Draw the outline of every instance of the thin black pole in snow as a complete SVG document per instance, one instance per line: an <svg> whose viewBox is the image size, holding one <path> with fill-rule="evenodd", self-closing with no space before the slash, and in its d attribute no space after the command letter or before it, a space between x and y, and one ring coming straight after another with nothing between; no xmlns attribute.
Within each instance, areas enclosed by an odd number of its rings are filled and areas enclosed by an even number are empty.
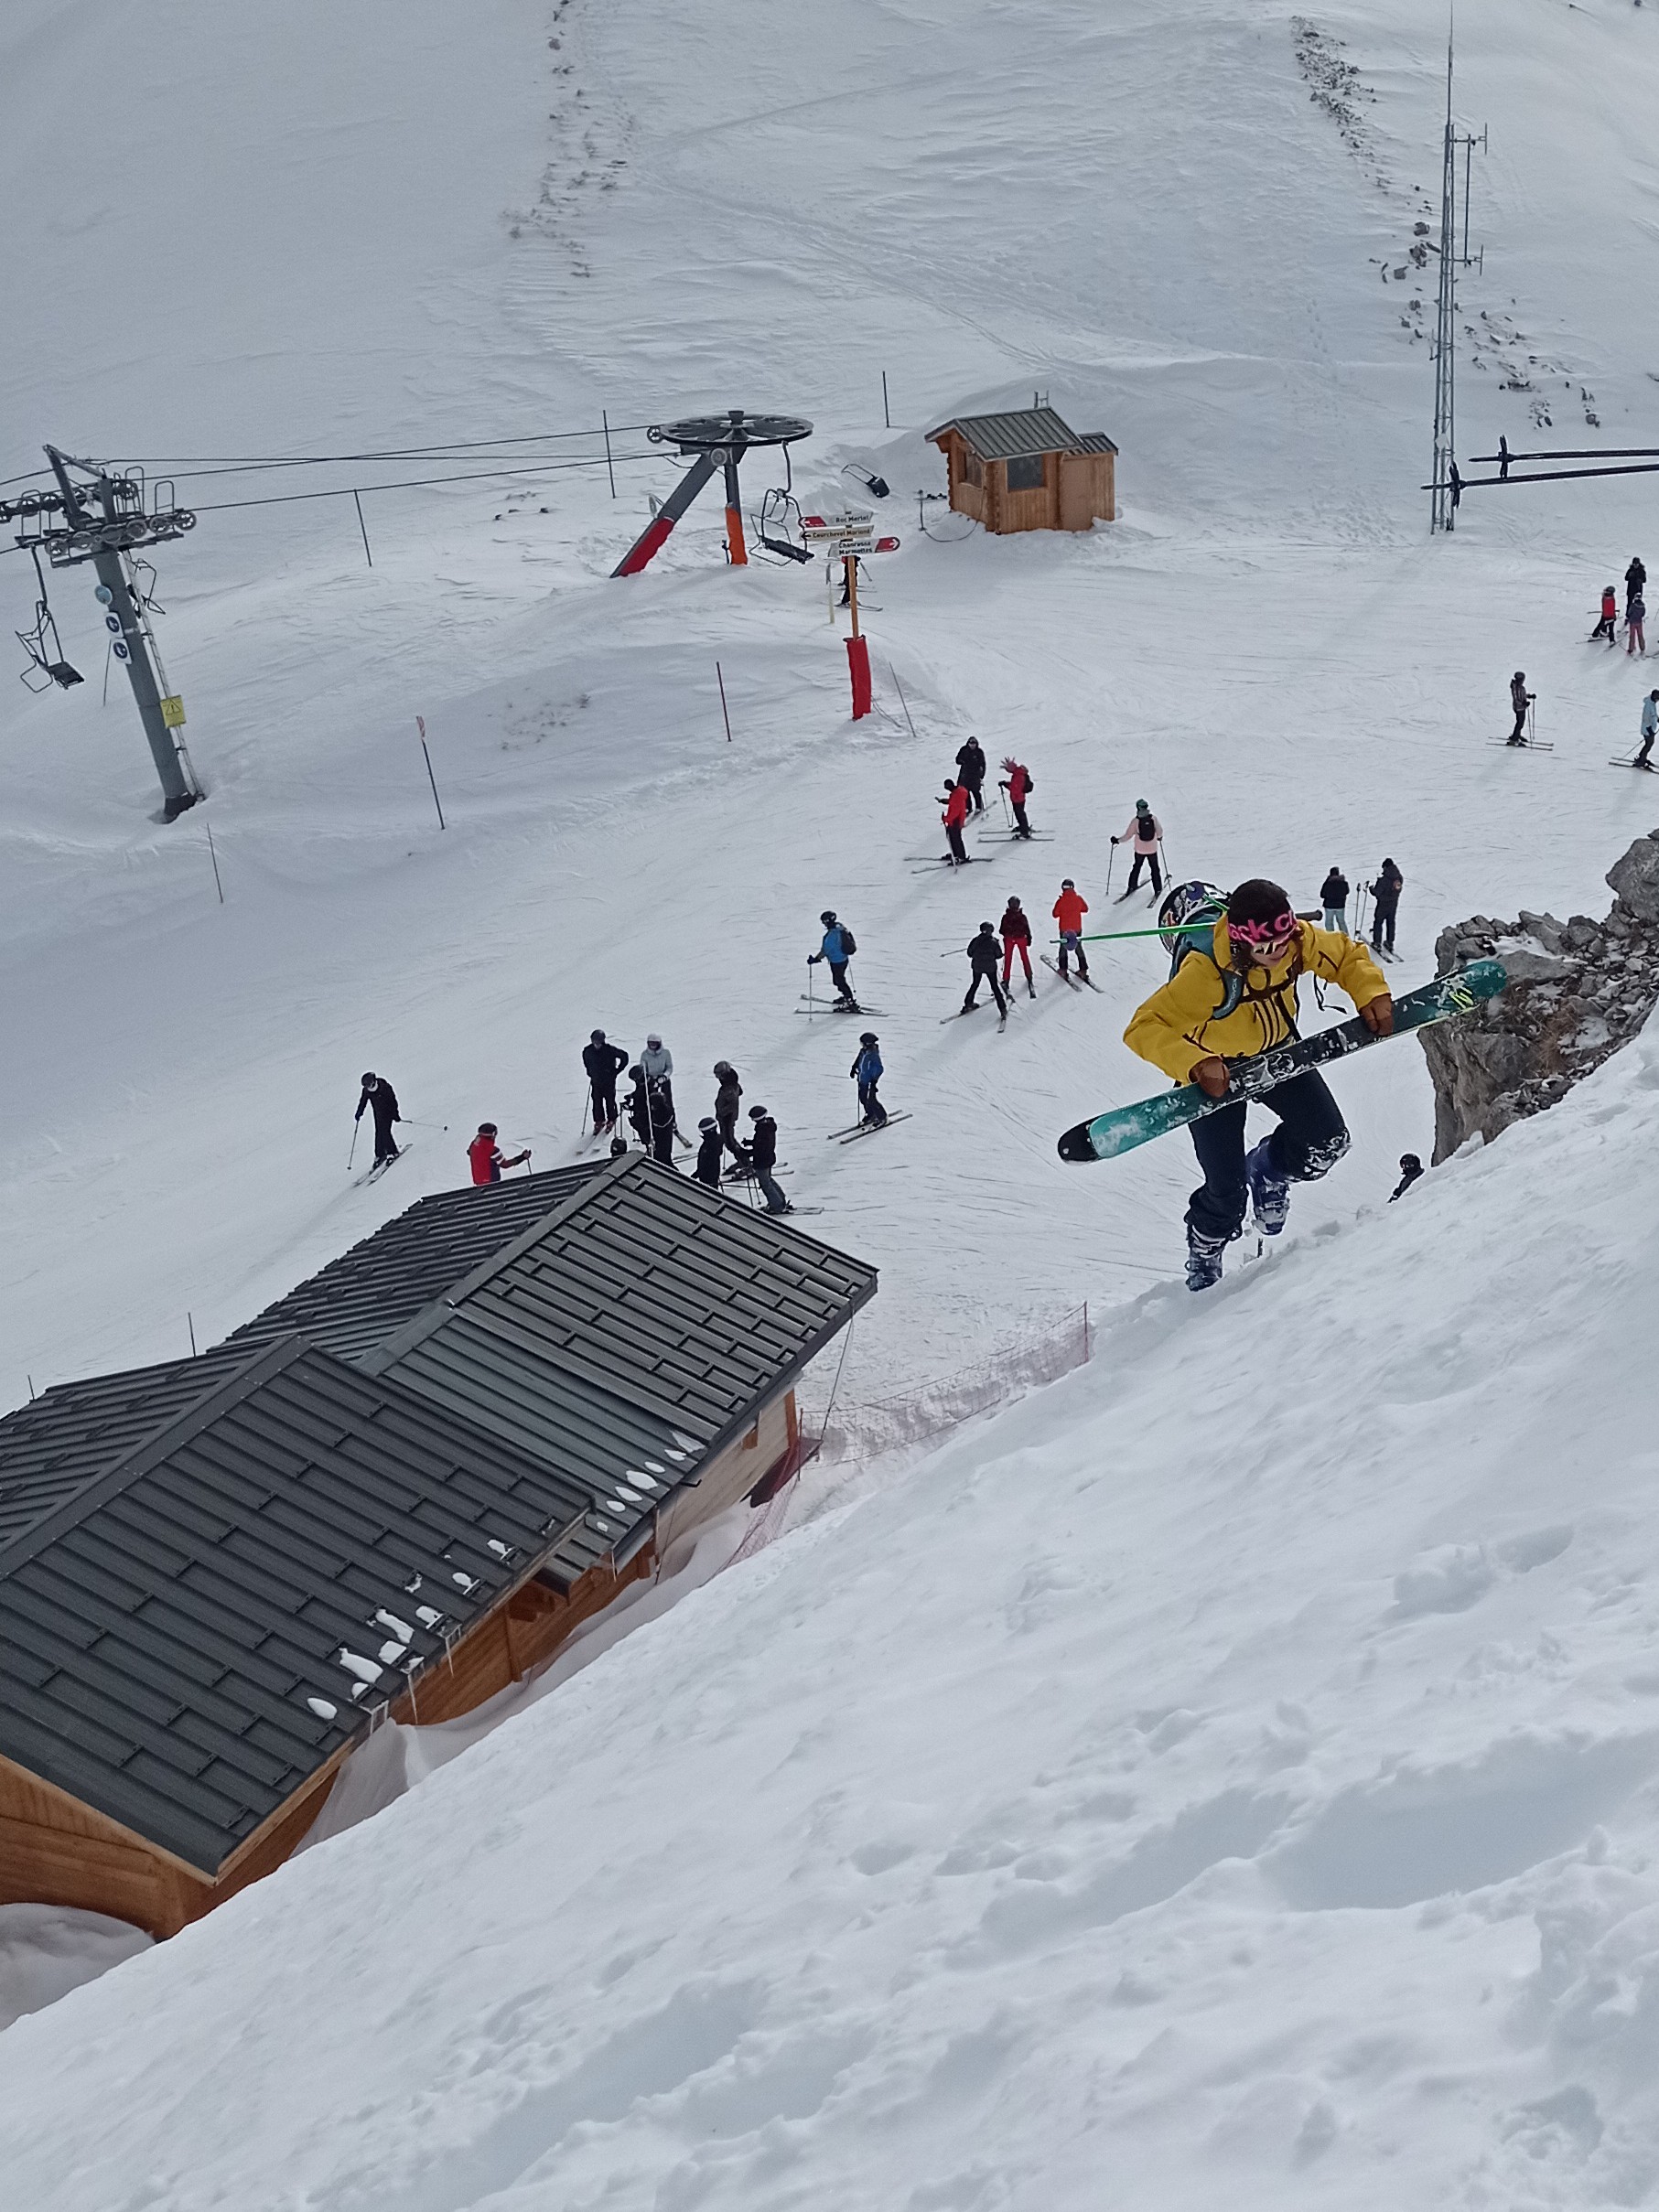
<svg viewBox="0 0 1659 2212"><path fill-rule="evenodd" d="M617 496L612 461L612 452L609 429L608 411L602 409L602 420L608 470L609 478L610 495L614 499Z"/></svg>
<svg viewBox="0 0 1659 2212"><path fill-rule="evenodd" d="M106 658L102 687L102 706L107 707L107 697L110 663L113 658L113 642L111 650L106 650Z"/></svg>
<svg viewBox="0 0 1659 2212"><path fill-rule="evenodd" d="M716 660L716 675L718 683L727 738L728 743L732 741L732 736L726 695L724 690L723 676L720 663Z"/></svg>
<svg viewBox="0 0 1659 2212"><path fill-rule="evenodd" d="M891 425L887 371L883 369L881 375L883 395L884 419L887 427L890 429Z"/></svg>
<svg viewBox="0 0 1659 2212"><path fill-rule="evenodd" d="M889 660L889 671L899 695L912 738L917 736L908 703L893 665Z"/></svg>
<svg viewBox="0 0 1659 2212"><path fill-rule="evenodd" d="M199 1357L193 1327L193 1315L188 1309L187 1317L192 1358Z"/></svg>
<svg viewBox="0 0 1659 2212"><path fill-rule="evenodd" d="M225 903L222 884L217 864L216 853L210 822L204 821L220 904Z"/></svg>
<svg viewBox="0 0 1659 2212"><path fill-rule="evenodd" d="M352 495L364 546L368 565L372 568L373 564L359 493L353 489Z"/></svg>
<svg viewBox="0 0 1659 2212"><path fill-rule="evenodd" d="M427 746L424 717L416 715L417 727L441 830L447 828Z"/></svg>

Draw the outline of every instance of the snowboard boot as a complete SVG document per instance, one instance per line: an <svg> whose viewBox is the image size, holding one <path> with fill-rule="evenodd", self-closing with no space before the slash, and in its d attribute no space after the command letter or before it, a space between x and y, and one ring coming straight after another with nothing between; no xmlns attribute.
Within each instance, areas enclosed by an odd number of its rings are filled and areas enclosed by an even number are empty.
<svg viewBox="0 0 1659 2212"><path fill-rule="evenodd" d="M1246 1156L1245 1169L1256 1228L1263 1237L1279 1235L1285 1227L1290 1202L1290 1182L1273 1166L1270 1136L1260 1141Z"/></svg>
<svg viewBox="0 0 1659 2212"><path fill-rule="evenodd" d="M1211 1287L1221 1281L1223 1270L1223 1254L1228 1239L1207 1236L1190 1224L1188 1228L1188 1255L1186 1262L1186 1281L1189 1291L1197 1292Z"/></svg>

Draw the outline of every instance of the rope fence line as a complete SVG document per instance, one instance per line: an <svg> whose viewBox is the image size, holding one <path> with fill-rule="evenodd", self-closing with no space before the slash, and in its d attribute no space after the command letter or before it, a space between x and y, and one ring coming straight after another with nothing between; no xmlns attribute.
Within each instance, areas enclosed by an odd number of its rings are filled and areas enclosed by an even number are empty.
<svg viewBox="0 0 1659 2212"><path fill-rule="evenodd" d="M902 1446L930 1441L1032 1389L1052 1381L1089 1361L1094 1338L1086 1302L1049 1326L1008 1340L957 1371L879 1398L849 1404L836 1412L833 1399L822 1418L816 1457L834 1465L861 1462Z"/></svg>

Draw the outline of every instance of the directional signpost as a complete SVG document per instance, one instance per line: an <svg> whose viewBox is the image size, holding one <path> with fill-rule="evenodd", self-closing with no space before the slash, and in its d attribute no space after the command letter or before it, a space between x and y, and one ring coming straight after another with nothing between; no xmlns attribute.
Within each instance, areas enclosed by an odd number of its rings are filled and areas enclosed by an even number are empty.
<svg viewBox="0 0 1659 2212"><path fill-rule="evenodd" d="M850 510L834 515L804 515L801 531L805 543L843 561L852 633L846 641L855 722L871 711L871 685L867 641L860 633L857 599L857 558L899 549L898 537L876 535L873 515L868 510Z"/></svg>

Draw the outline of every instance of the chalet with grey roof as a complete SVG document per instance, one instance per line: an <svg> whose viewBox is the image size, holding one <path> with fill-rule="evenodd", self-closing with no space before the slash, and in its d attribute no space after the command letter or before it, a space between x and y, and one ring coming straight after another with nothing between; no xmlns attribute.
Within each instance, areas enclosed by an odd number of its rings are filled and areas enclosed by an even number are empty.
<svg viewBox="0 0 1659 2212"><path fill-rule="evenodd" d="M62 1386L0 1422L0 1901L84 1906L167 1935L282 1862L316 1820L344 1756L381 1717L428 1723L463 1713L531 1670L698 1521L772 1487L799 1462L795 1380L877 1287L867 1266L633 1154L620 1161L425 1199L200 1358Z"/></svg>
<svg viewBox="0 0 1659 2212"><path fill-rule="evenodd" d="M1075 433L1050 406L1036 405L1029 409L953 418L925 435L946 456L951 508L980 521L995 535L1038 530L1089 531L1097 520L1115 520L1115 467L1118 447L1104 433Z"/></svg>

